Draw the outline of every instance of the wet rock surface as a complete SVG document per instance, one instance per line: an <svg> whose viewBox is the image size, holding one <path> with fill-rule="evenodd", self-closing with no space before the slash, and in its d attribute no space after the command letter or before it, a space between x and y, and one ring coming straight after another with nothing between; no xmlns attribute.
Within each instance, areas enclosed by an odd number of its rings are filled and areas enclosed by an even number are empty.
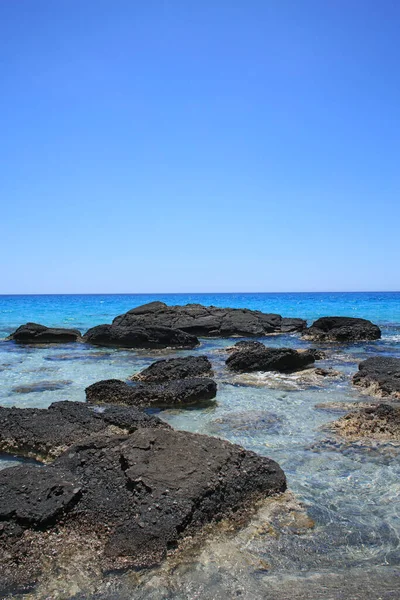
<svg viewBox="0 0 400 600"><path fill-rule="evenodd" d="M217 391L217 385L211 378L188 378L181 380L167 381L161 384L151 383L140 383L131 385L119 380L105 380L97 382L86 388L86 398L88 402L96 404L119 404L144 408L149 407L172 408L181 408L206 405L215 398Z"/></svg>
<svg viewBox="0 0 400 600"><path fill-rule="evenodd" d="M87 343L100 346L108 346L134 348L154 349L171 347L172 348L193 348L199 344L197 337L175 328L171 328L163 326L131 324L124 322L120 324L107 324L94 327L88 330L85 334L83 339Z"/></svg>
<svg viewBox="0 0 400 600"><path fill-rule="evenodd" d="M207 524L232 515L238 510L244 510L258 498L281 493L286 489L285 475L276 462L224 441L196 434L160 429L138 429L132 435L90 438L70 448L51 465L43 467L12 467L1 472L0 517L2 524L0 535L0 548L3 558L0 564L0 589L3 593L18 589L27 589L41 577L42 571L57 562L59 554L55 553L49 562L48 554L59 537L72 554L92 538L86 532L98 535L92 558L93 569L98 562L103 572L111 569L152 566L160 562L182 537L194 533Z"/></svg>
<svg viewBox="0 0 400 600"><path fill-rule="evenodd" d="M65 343L75 342L80 339L81 335L80 331L75 329L59 328L50 328L43 325L30 322L22 325L7 338L8 340L12 340L18 343L27 344L32 344Z"/></svg>
<svg viewBox="0 0 400 600"><path fill-rule="evenodd" d="M266 347L262 342L249 340L244 340L236 343L233 346L226 348L226 351L230 353L240 351L247 350L251 351L256 350L262 350Z"/></svg>
<svg viewBox="0 0 400 600"><path fill-rule="evenodd" d="M373 357L359 363L359 371L353 377L353 383L360 387L366 388L366 392L382 397L391 397L400 400L400 358L384 357Z"/></svg>
<svg viewBox="0 0 400 600"><path fill-rule="evenodd" d="M212 364L206 356L187 356L189 357L176 358L161 360L155 362L145 369L129 378L133 381L140 381L152 383L159 383L174 380L197 377L208 376L212 375Z"/></svg>
<svg viewBox="0 0 400 600"><path fill-rule="evenodd" d="M153 302L148 304L135 308L115 318L112 325L121 326L159 326L176 328L196 336L209 337L228 337L237 335L244 336L261 336L272 333L303 331L306 326L306 320L283 318L279 315L264 313L247 309L220 308L212 306L207 307L199 304L188 304L184 306L169 306L161 302Z"/></svg>
<svg viewBox="0 0 400 600"><path fill-rule="evenodd" d="M329 425L327 428L339 435L351 440L369 439L380 440L384 441L388 440L400 442L400 409L387 404L380 404L378 405L360 409L349 413Z"/></svg>
<svg viewBox="0 0 400 600"><path fill-rule="evenodd" d="M316 341L336 341L340 342L355 341L362 341L375 340L381 338L381 331L379 327L368 320L359 318L347 317L322 317L316 321L302 333L304 338Z"/></svg>
<svg viewBox="0 0 400 600"><path fill-rule="evenodd" d="M239 372L264 371L292 372L303 369L308 366L314 363L315 359L312 351L297 351L290 348L269 348L264 346L263 348L240 349L232 354L227 358L226 363L229 369Z"/></svg>
<svg viewBox="0 0 400 600"><path fill-rule="evenodd" d="M64 401L51 404L48 409L26 408L10 408L0 407L0 451L44 461L52 460L63 452L71 445L88 436L95 434L124 434L135 431L139 427L163 427L168 428L169 426L156 417L150 416L133 407L129 408L114 406L103 407L100 412L84 403Z"/></svg>

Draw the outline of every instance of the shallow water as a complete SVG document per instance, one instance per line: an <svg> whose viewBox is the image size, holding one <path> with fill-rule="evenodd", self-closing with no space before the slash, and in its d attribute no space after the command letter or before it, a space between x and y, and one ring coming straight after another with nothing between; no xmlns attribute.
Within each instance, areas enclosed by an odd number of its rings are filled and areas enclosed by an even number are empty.
<svg viewBox="0 0 400 600"><path fill-rule="evenodd" d="M95 324L111 321L114 316L146 301L161 299L169 303L198 302L223 306L236 306L313 319L328 314L368 317L383 327L383 339L376 342L351 345L325 345L328 355L318 366L331 367L342 374L337 377L317 377L306 372L289 376L255 374L249 377L230 376L224 368L225 348L238 340L202 340L200 348L190 352L142 352L96 348L80 344L34 347L23 347L10 342L0 343L0 401L3 406L47 406L52 402L66 399L84 401L84 387L106 377L124 379L160 357L199 353L208 355L213 363L219 387L216 407L198 410L160 412L160 416L177 428L219 436L277 460L285 471L290 489L304 505L315 526L300 533L281 528L278 535L220 536L209 542L193 562L166 574L156 575L138 588L129 579L121 578L121 588L113 586L99 593L99 598L123 598L128 597L143 598L294 598L336 599L343 598L399 598L400 532L400 450L393 444L369 445L339 443L323 430L324 425L339 416L339 412L314 408L317 404L371 400L351 386L350 378L360 360L375 354L400 355L400 294L373 294L168 295L158 298L153 296L66 296L0 297L0 327L3 337L20 324L29 320L51 325L72 326L84 330ZM267 344L273 346L310 347L295 335L268 337ZM16 463L0 456L0 466L4 468Z"/></svg>

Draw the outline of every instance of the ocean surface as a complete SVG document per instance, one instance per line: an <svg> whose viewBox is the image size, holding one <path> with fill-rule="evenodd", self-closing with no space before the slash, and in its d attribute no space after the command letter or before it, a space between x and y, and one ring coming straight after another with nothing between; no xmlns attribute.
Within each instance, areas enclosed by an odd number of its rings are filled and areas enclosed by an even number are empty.
<svg viewBox="0 0 400 600"><path fill-rule="evenodd" d="M46 407L53 402L66 399L84 401L84 388L97 380L113 378L125 379L158 358L196 353L208 355L213 364L218 384L217 407L198 410L163 410L158 415L177 428L219 436L277 460L287 475L289 488L313 527L299 527L278 522L274 535L244 533L213 539L194 560L183 567L157 573L139 584L127 575L98 592L97 598L190 599L249 598L337 600L387 599L400 598L400 448L395 444L364 445L337 442L323 429L326 424L342 415L341 403L371 399L352 386L351 377L360 361L372 355L400 356L400 293L361 293L82 295L0 296L0 338L4 338L20 324L31 321L51 326L73 327L84 331L97 324L110 322L116 316L136 306L155 300L173 304L198 303L223 307L242 307L307 319L310 323L322 315L366 317L382 327L382 340L365 343L319 346L327 351L327 358L317 365L339 371L338 377L312 377L303 372L292 375L260 374L233 376L224 369L224 348L238 340L201 340L201 346L193 351L140 351L91 347L83 344L30 347L4 341L0 342L0 402L1 406ZM271 346L310 347L310 343L293 334L267 337L262 340ZM16 458L1 457L0 469L17 464ZM89 598L88 592L83 589L75 598Z"/></svg>

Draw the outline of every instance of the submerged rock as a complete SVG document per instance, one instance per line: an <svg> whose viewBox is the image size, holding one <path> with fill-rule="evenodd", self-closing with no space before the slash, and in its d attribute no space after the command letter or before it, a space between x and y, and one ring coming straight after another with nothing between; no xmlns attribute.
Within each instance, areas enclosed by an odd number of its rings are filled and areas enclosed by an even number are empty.
<svg viewBox="0 0 400 600"><path fill-rule="evenodd" d="M65 401L52 403L48 409L26 408L10 408L0 407L0 451L7 453L45 461L53 459L62 453L71 445L90 435L102 433L123 434L133 432L139 427L170 427L156 417L152 417L133 407L129 408L110 406L98 411L84 403Z"/></svg>
<svg viewBox="0 0 400 600"><path fill-rule="evenodd" d="M379 327L368 320L359 318L347 317L322 317L313 323L303 334L303 338L318 341L340 341L338 342L375 340L381 338L381 331Z"/></svg>
<svg viewBox="0 0 400 600"><path fill-rule="evenodd" d="M94 383L85 389L87 402L97 404L119 404L139 407L182 408L194 406L201 406L207 404L215 398L217 391L217 385L211 378L188 378L188 379L168 381L162 384L148 383L142 383L131 385L119 380L105 380Z"/></svg>
<svg viewBox="0 0 400 600"><path fill-rule="evenodd" d="M359 371L353 377L353 383L358 386L365 388L368 393L382 397L392 397L396 399L400 399L400 358L388 357L373 357L359 363Z"/></svg>
<svg viewBox="0 0 400 600"><path fill-rule="evenodd" d="M68 380L59 380L55 381L41 381L30 384L22 385L13 387L12 390L15 393L25 394L28 393L39 393L47 391L54 391L63 388L72 384L72 381Z"/></svg>
<svg viewBox="0 0 400 600"><path fill-rule="evenodd" d="M29 322L21 326L6 339L15 341L19 343L31 344L64 343L76 342L81 336L80 331L76 329L58 328L50 328L43 325Z"/></svg>
<svg viewBox="0 0 400 600"><path fill-rule="evenodd" d="M315 361L314 354L308 351L298 351L288 348L271 348L265 347L260 349L240 350L233 353L227 358L226 363L229 369L240 372L263 371L268 371L291 372L303 369Z"/></svg>
<svg viewBox="0 0 400 600"><path fill-rule="evenodd" d="M92 328L87 331L84 336L84 341L90 344L101 346L109 346L150 349L171 347L176 348L193 348L199 344L197 337L180 330L162 326L148 326L130 325L126 324L118 325L100 325Z"/></svg>
<svg viewBox="0 0 400 600"><path fill-rule="evenodd" d="M204 337L261 336L272 333L279 333L291 331L303 331L306 326L306 321L299 319L283 319L280 315L264 313L247 309L220 308L212 306L207 307L199 304L188 304L184 306L169 306L161 302L154 302L135 308L114 319L113 325L128 327L136 326L147 327L161 326L165 327L176 328L191 334Z"/></svg>
<svg viewBox="0 0 400 600"><path fill-rule="evenodd" d="M60 549L67 547L71 556L87 545L86 568L106 570L131 567L149 567L159 563L182 538L197 532L205 525L217 521L253 506L256 499L285 492L286 486L285 475L276 462L220 439L167 429L139 429L127 437L93 438L72 447L50 466L38 468L33 466L15 467L0 471L0 520L3 528L0 537L0 589L10 591L25 589L46 576L49 569L62 569Z"/></svg>
<svg viewBox="0 0 400 600"><path fill-rule="evenodd" d="M270 433L277 430L281 426L282 422L281 418L276 414L262 410L254 411L247 411L234 413L220 417L210 422L207 429L212 433L220 434L226 432L237 431L242 432L267 431Z"/></svg>
<svg viewBox="0 0 400 600"><path fill-rule="evenodd" d="M161 383L166 381L197 377L208 376L212 375L212 366L209 360L206 356L188 356L186 357L161 360L155 362L140 372L130 377L130 380L137 381Z"/></svg>
<svg viewBox="0 0 400 600"><path fill-rule="evenodd" d="M387 404L380 404L378 405L360 409L349 413L329 425L327 428L336 433L351 440L367 439L400 441L400 408L395 408Z"/></svg>

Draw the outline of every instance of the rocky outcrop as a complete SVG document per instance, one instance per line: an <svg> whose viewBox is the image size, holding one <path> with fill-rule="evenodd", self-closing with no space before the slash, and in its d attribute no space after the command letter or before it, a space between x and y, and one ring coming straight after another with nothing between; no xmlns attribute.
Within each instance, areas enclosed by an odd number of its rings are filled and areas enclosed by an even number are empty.
<svg viewBox="0 0 400 600"><path fill-rule="evenodd" d="M265 349L265 345L262 343L258 341L248 340L244 340L236 343L232 346L227 348L226 349L227 352L231 353L239 351L247 350L251 351L256 350L261 350Z"/></svg>
<svg viewBox="0 0 400 600"><path fill-rule="evenodd" d="M75 342L80 339L81 335L80 331L75 329L57 328L50 328L43 325L29 322L21 326L6 339L23 344L37 344L60 343L66 343Z"/></svg>
<svg viewBox="0 0 400 600"><path fill-rule="evenodd" d="M85 389L87 402L97 404L119 404L144 408L150 407L169 408L181 408L206 405L213 401L217 392L217 385L211 378L186 378L188 379L168 381L162 384L148 383L142 383L131 385L119 380L105 380L94 383Z"/></svg>
<svg viewBox="0 0 400 600"><path fill-rule="evenodd" d="M220 439L168 429L137 429L132 435L90 438L70 448L51 465L42 467L28 466L8 468L0 472L0 554L0 591L24 590L47 574L47 570L62 572L62 548L68 548L68 561L84 547L86 563L79 565L80 570L105 571L131 567L150 567L160 562L183 537L194 534L205 525L246 510L258 498L283 492L286 487L285 475L276 462Z"/></svg>
<svg viewBox="0 0 400 600"><path fill-rule="evenodd" d="M84 336L84 341L87 343L100 346L108 346L132 348L154 349L171 347L172 348L193 348L199 344L197 337L178 329L161 326L145 325L147 326L124 323L120 325L100 325L92 328L87 331Z"/></svg>
<svg viewBox="0 0 400 600"><path fill-rule="evenodd" d="M368 393L382 397L390 397L400 400L400 358L388 357L373 357L359 363L359 371L353 377L353 383L358 386L363 387Z"/></svg>
<svg viewBox="0 0 400 600"><path fill-rule="evenodd" d="M374 324L370 321L365 319L349 317L322 317L316 321L307 329L303 333L303 338L315 341L336 341L340 342L361 341L375 340L381 338L381 331L378 326Z"/></svg>
<svg viewBox="0 0 400 600"><path fill-rule="evenodd" d="M92 434L124 434L133 432L139 427L170 427L156 417L150 416L134 407L127 408L112 406L108 406L98 411L84 403L65 401L51 404L48 409L26 408L10 408L0 407L0 451L7 453L36 459L42 461L52 460L63 452L71 445Z"/></svg>
<svg viewBox="0 0 400 600"><path fill-rule="evenodd" d="M140 372L128 378L133 381L139 381L151 383L160 383L173 380L178 380L188 378L210 376L212 375L212 366L209 360L206 356L188 356L186 357L169 359L156 361Z"/></svg>
<svg viewBox="0 0 400 600"><path fill-rule="evenodd" d="M183 306L168 306L161 302L153 302L148 304L135 308L126 313L115 318L113 322L114 326L130 327L134 326L147 327L168 327L178 329L197 336L206 337L255 336L262 336L273 333L291 332L305 330L306 322L301 319L293 319L283 318L277 314L269 314L247 309L220 308L212 306L207 307L199 304L190 304Z"/></svg>
<svg viewBox="0 0 400 600"><path fill-rule="evenodd" d="M360 409L349 413L329 425L328 429L352 441L356 441L364 439L369 439L385 441L400 441L400 409L386 404L380 404L378 405Z"/></svg>
<svg viewBox="0 0 400 600"><path fill-rule="evenodd" d="M313 352L309 351L297 351L290 348L269 348L264 346L263 348L247 349L235 351L227 358L226 363L229 369L239 372L264 371L278 371L287 373L300 370L314 363L315 359Z"/></svg>

